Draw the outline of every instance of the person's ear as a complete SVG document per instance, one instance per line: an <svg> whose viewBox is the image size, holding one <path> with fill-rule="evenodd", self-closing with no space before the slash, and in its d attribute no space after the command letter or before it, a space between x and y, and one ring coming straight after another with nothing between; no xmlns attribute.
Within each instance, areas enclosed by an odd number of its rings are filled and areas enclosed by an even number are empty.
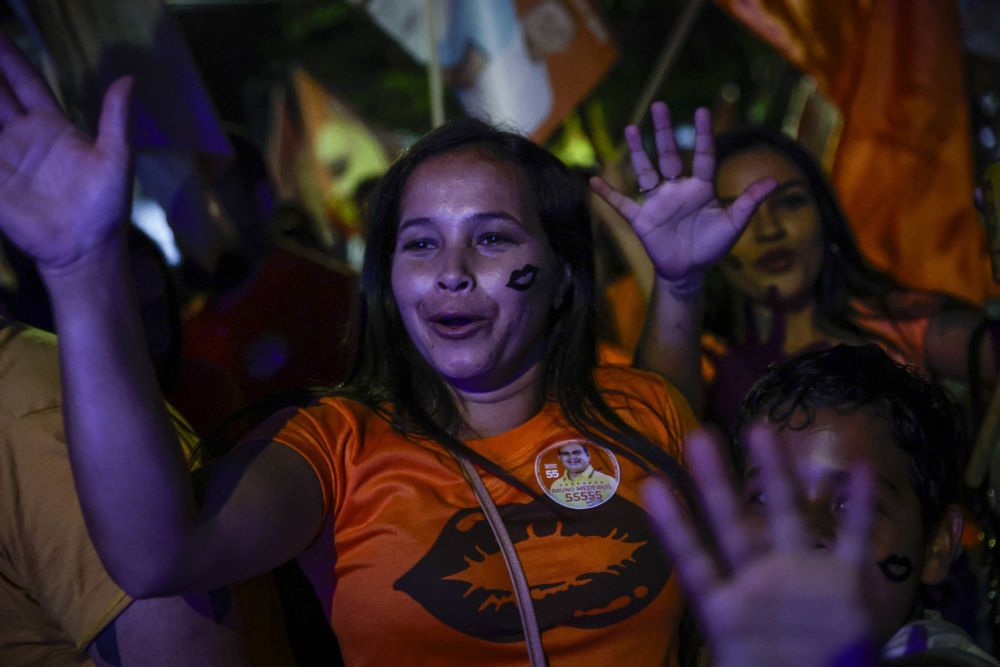
<svg viewBox="0 0 1000 667"><path fill-rule="evenodd" d="M572 270L568 261L562 261L562 274L556 289L553 304L553 310L557 310L561 307L572 284Z"/></svg>
<svg viewBox="0 0 1000 667"><path fill-rule="evenodd" d="M959 556L962 546L961 538L964 526L964 521L961 509L958 505L952 504L945 509L944 514L938 523L931 531L927 539L925 559L920 581L926 585L933 585L941 583L947 575L953 561Z"/></svg>

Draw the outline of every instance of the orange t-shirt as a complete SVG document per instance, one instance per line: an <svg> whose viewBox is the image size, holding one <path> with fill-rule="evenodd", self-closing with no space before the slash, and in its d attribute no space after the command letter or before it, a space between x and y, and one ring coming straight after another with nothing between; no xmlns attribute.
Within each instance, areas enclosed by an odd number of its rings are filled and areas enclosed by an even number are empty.
<svg viewBox="0 0 1000 667"><path fill-rule="evenodd" d="M274 440L295 449L311 463L323 487L327 526L300 560L327 611L347 665L472 663L479 667L528 663L517 607L503 559L471 488L452 457L436 442L399 435L386 421L355 401L328 397L313 406L275 416L284 422ZM592 489L576 489L580 498L550 486L573 464L559 462L567 442L581 443L579 436L567 425L557 404L547 404L537 416L505 434L466 443L534 491L537 498L486 472L480 473L506 524L524 567L550 665L610 664L647 665L676 664L677 627L682 608L678 585L640 507L638 488L649 475L628 459L584 441L584 464L606 476ZM631 425L680 461L683 437L698 425L683 397L656 375L630 369L604 367L595 374L607 402Z"/></svg>

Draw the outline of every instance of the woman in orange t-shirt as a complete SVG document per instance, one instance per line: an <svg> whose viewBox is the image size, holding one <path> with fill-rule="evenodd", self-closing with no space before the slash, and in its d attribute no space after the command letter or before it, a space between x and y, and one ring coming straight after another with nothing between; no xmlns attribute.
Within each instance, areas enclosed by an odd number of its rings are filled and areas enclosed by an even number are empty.
<svg viewBox="0 0 1000 667"><path fill-rule="evenodd" d="M35 260L50 292L60 338L68 443L77 491L96 548L113 579L137 599L210 589L266 571L297 556L328 611L348 664L524 664L524 628L540 627L544 651L553 664L661 664L675 661L679 600L676 584L638 505L638 485L658 469L682 486L682 438L695 423L682 397L658 377L629 369L598 369L595 359L591 241L583 188L554 156L522 137L470 120L440 128L412 146L384 176L373 214L362 284L358 365L347 382L307 408L278 415L229 455L189 476L147 356L130 288L121 235L130 191L126 123L130 79L117 80L106 92L96 141L73 129L31 65L0 35L0 228ZM726 250L773 183L755 184L727 210L714 201L711 124L704 110L696 115L698 152L691 177L683 178L665 105L653 105L660 169L653 168L633 126L627 133L644 198L640 204L597 181L594 186L630 220L658 267L656 318L664 337L697 335L701 273ZM517 604L498 549L505 528L525 571L531 604ZM570 469L574 484L551 488ZM483 514L497 519L495 541Z"/></svg>

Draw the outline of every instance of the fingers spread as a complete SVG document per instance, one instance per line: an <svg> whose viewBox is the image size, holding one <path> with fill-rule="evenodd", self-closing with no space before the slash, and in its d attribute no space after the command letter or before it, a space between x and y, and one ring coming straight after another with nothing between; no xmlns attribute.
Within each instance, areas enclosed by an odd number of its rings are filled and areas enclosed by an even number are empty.
<svg viewBox="0 0 1000 667"><path fill-rule="evenodd" d="M98 147L105 152L118 155L127 155L128 149L128 140L127 136L129 100L133 82L132 77L120 77L109 87L104 96L99 123L97 142Z"/></svg>
<svg viewBox="0 0 1000 667"><path fill-rule="evenodd" d="M680 177L683 172L683 162L678 152L671 121L669 108L664 102L656 102L651 107L651 114L653 122L660 172L665 179L674 179Z"/></svg>
<svg viewBox="0 0 1000 667"><path fill-rule="evenodd" d="M697 605L721 582L721 575L712 557L697 536L674 494L668 486L662 482L654 479L644 484L641 491L645 508L651 516L658 535L673 560L674 568L690 598Z"/></svg>
<svg viewBox="0 0 1000 667"><path fill-rule="evenodd" d="M871 470L861 464L852 468L849 489L849 508L836 544L836 552L843 558L862 567L869 557L871 531L873 523L872 503L874 492L874 482Z"/></svg>
<svg viewBox="0 0 1000 667"><path fill-rule="evenodd" d="M765 178L750 184L730 205L727 210L731 221L741 230L746 226L756 210L761 204L774 190L778 185L778 180L771 178Z"/></svg>
<svg viewBox="0 0 1000 667"><path fill-rule="evenodd" d="M704 500L713 533L729 566L734 567L744 562L750 550L750 542L745 526L741 507L727 466L720 451L720 441L702 430L688 438L685 450L692 472Z"/></svg>
<svg viewBox="0 0 1000 667"><path fill-rule="evenodd" d="M595 176L590 179L590 184L594 191L600 196L620 214L627 220L631 221L635 219L639 211L640 207L638 203L622 194L599 176Z"/></svg>
<svg viewBox="0 0 1000 667"><path fill-rule="evenodd" d="M59 107L41 76L5 34L0 34L0 73L6 81L15 101L25 110L36 109L43 109L59 111Z"/></svg>
<svg viewBox="0 0 1000 667"><path fill-rule="evenodd" d="M634 125L628 125L625 130L625 136L630 154L631 163L641 190L649 190L657 186L661 180L660 176L654 168L643 146L639 128Z"/></svg>
<svg viewBox="0 0 1000 667"><path fill-rule="evenodd" d="M749 429L747 436L748 444L759 462L764 488L768 498L767 508L772 537L776 550L791 551L803 548L810 542L797 504L795 488L790 474L783 460L773 433L764 425L758 424Z"/></svg>
<svg viewBox="0 0 1000 667"><path fill-rule="evenodd" d="M696 178L710 183L714 181L715 165L714 140L712 132L711 114L705 107L699 107L695 113L695 147L692 165L692 175Z"/></svg>

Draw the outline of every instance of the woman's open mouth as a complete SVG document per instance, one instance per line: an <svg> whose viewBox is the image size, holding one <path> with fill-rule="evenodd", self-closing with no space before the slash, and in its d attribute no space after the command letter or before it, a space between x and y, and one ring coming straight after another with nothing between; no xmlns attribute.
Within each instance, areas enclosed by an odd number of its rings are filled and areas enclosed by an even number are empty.
<svg viewBox="0 0 1000 667"><path fill-rule="evenodd" d="M488 320L484 317L470 314L450 313L443 313L434 316L429 320L432 328L439 336L450 339L462 339L473 335L485 327Z"/></svg>

